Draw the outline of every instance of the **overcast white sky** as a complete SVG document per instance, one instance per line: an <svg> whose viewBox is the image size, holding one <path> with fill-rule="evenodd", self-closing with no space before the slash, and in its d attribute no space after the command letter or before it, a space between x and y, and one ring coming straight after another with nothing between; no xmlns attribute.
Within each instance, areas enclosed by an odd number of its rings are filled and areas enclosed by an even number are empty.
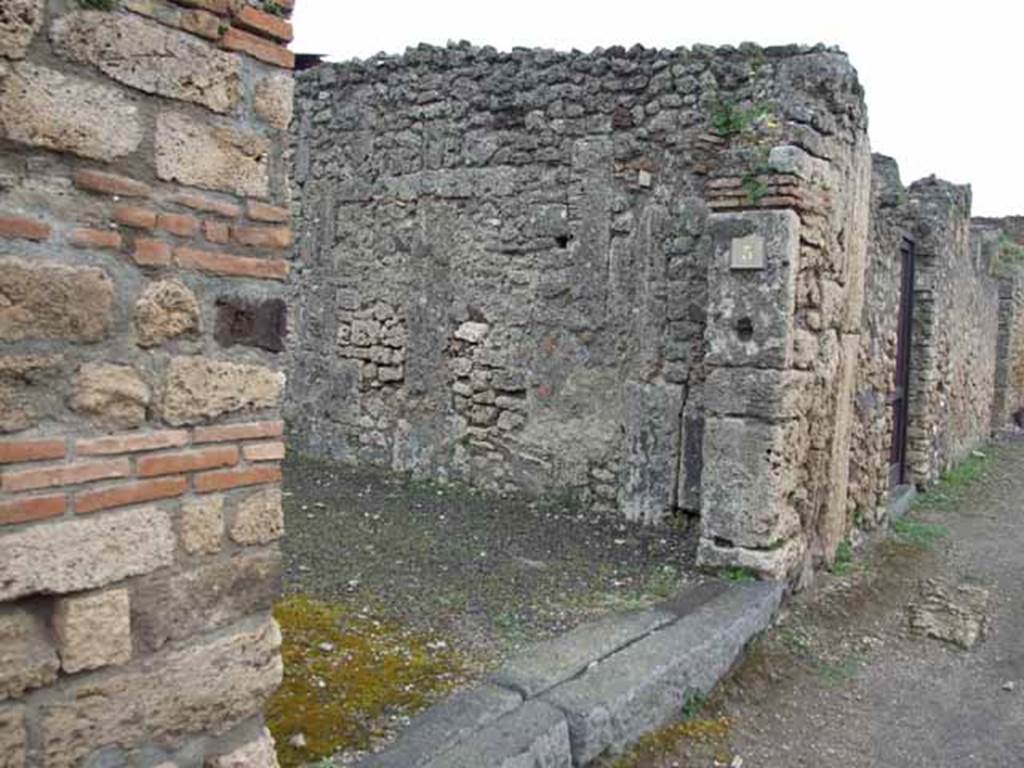
<svg viewBox="0 0 1024 768"><path fill-rule="evenodd" d="M439 44L460 39L505 50L517 46L589 50L597 46L641 44L668 48L696 43L733 44L749 40L763 44L823 42L842 46L856 66L867 93L873 150L894 156L899 162L904 183L933 173L953 181L973 185L975 215L1024 214L1024 60L1024 4L1019 0L930 1L828 0L720 0L657 2L650 0L503 0L440 0L398 1L298 0L294 18L296 38L292 48L298 52L325 53L333 59L364 58L382 50L394 54L420 42Z"/></svg>

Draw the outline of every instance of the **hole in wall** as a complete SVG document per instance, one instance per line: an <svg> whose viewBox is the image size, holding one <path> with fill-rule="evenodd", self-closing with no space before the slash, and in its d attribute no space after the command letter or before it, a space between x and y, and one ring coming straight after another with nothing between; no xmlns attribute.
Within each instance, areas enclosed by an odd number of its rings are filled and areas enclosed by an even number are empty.
<svg viewBox="0 0 1024 768"><path fill-rule="evenodd" d="M734 542L730 540L723 537L715 536L713 540L714 545L721 548L734 548L735 546Z"/></svg>
<svg viewBox="0 0 1024 768"><path fill-rule="evenodd" d="M740 340L745 342L752 339L754 332L754 327L752 321L749 317L742 317L736 323L736 331Z"/></svg>
<svg viewBox="0 0 1024 768"><path fill-rule="evenodd" d="M559 235L555 237L556 244L560 248L567 248L572 239L572 235Z"/></svg>

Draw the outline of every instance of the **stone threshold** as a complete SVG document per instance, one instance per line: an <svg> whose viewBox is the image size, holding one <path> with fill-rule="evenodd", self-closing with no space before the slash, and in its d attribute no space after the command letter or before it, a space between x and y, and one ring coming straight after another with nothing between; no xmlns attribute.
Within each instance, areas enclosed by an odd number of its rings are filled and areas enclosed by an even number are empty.
<svg viewBox="0 0 1024 768"><path fill-rule="evenodd" d="M480 686L455 694L416 717L390 748L359 761L358 768L518 768L525 765L558 768L587 765L602 754L619 752L642 736L676 719L694 695L705 695L736 665L749 641L769 626L782 601L784 585L772 582L740 583L709 581L681 593L674 599L645 610L608 615L558 637L531 646L505 664Z"/></svg>

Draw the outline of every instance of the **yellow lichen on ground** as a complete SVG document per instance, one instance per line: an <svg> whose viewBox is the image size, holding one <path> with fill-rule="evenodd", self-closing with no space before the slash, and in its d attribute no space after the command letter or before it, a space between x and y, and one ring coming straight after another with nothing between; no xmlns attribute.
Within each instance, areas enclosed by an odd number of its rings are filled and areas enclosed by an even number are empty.
<svg viewBox="0 0 1024 768"><path fill-rule="evenodd" d="M344 604L331 604L300 595L285 597L273 610L282 632L283 682L266 710L267 723L276 740L281 764L287 768L323 758L342 750L365 749L385 731L390 718L413 714L462 681L462 665L457 655L444 644L406 631L396 625L364 614Z"/></svg>

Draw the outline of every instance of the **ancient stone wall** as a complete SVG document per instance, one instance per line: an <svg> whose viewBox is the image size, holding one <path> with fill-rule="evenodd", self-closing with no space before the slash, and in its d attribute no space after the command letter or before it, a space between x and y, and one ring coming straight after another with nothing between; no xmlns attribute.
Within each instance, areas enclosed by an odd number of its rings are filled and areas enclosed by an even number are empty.
<svg viewBox="0 0 1024 768"><path fill-rule="evenodd" d="M911 402L908 441L908 462L913 481L922 485L933 481L990 435L995 377L999 304L999 288L992 274L993 249L990 239L970 235L970 188L931 178L913 183L909 190L916 254L915 299L911 363Z"/></svg>
<svg viewBox="0 0 1024 768"><path fill-rule="evenodd" d="M999 281L999 323L996 354L995 393L992 415L992 426L995 431L1009 426L1024 427L1024 217L1007 217L1002 219L972 218L972 236L985 239L994 251L994 271Z"/></svg>
<svg viewBox="0 0 1024 768"><path fill-rule="evenodd" d="M289 272L288 190L283 153L291 108L290 0L266 3L223 0L79 2L75 0L5 0L0 9L0 427L0 693L0 764L5 768L77 766L265 766L277 764L259 712L281 677L278 632L268 612L279 583L281 421L277 410L285 378L278 360L284 331L283 283Z"/></svg>
<svg viewBox="0 0 1024 768"><path fill-rule="evenodd" d="M652 50L615 48L584 54L456 47L411 49L406 55L318 68L299 77L293 152L301 290L293 291L296 342L291 351L292 386L287 407L294 441L310 452L432 475L462 478L498 490L566 491L594 507L621 510L630 518L656 522L673 509L700 509L708 311L724 312L707 294L717 240L709 225L713 217L746 210L801 221L786 249L805 236L807 286L793 283L776 325L754 328L755 343L772 345L775 331L788 332L799 310L838 342L847 295L858 294L847 254L858 249L863 223L847 209L866 154L859 86L844 56L818 48ZM833 278L824 297L817 273L835 267ZM830 250L836 264L825 267L817 254Z"/></svg>
<svg viewBox="0 0 1024 768"><path fill-rule="evenodd" d="M842 54L824 54L817 58L796 58L780 69L786 98L778 118L788 136L768 152L768 166L799 192L786 211L716 214L709 295L707 417L704 454L701 561L710 565L743 566L776 579L807 572L816 563L829 561L848 530L847 499L852 400L863 297L871 169L862 92L852 67ZM764 241L768 272L738 269L736 248L752 235ZM733 208L749 207L734 199Z"/></svg>
<svg viewBox="0 0 1024 768"><path fill-rule="evenodd" d="M912 229L909 213L909 197L900 180L898 166L891 158L875 154L873 158L871 189L871 223L865 277L865 293L854 400L854 418L852 423L850 477L848 508L855 524L871 529L884 519L889 489L890 452L894 425L891 398L894 391L897 362L898 329L903 272L901 250Z"/></svg>

